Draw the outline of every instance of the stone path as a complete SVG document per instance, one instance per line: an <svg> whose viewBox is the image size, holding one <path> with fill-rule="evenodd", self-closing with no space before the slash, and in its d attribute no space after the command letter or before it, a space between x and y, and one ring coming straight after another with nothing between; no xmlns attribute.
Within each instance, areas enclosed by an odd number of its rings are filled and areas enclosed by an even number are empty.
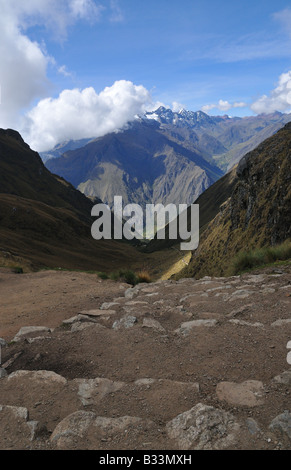
<svg viewBox="0 0 291 470"><path fill-rule="evenodd" d="M285 268L228 278L183 279L179 281L162 281L152 284L140 284L125 291L108 302L95 305L72 316L68 312L61 325L54 329L43 327L22 329L8 346L2 338L2 364L0 384L0 448L41 449L291 449L291 371L287 356L290 352L291 330L291 283L290 266Z"/></svg>

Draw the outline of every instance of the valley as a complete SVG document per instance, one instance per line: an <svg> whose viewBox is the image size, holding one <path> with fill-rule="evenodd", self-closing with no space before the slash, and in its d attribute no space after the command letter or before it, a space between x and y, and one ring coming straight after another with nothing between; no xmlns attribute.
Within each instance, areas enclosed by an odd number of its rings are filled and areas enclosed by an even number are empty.
<svg viewBox="0 0 291 470"><path fill-rule="evenodd" d="M154 239L142 245L124 240L93 240L91 236L91 211L97 196L87 197L62 177L50 172L15 130L0 131L0 237L0 326L1 365L0 371L0 448L4 450L178 450L290 450L290 365L287 357L291 334L290 193L290 147L291 126L290 122L244 156L230 171L218 178L219 172L209 185L192 201L200 206L200 244L195 252L180 252L178 240L170 240L167 226L165 240ZM246 259L255 250L271 253L270 246L278 256L260 267L247 265L236 272L231 272L237 255L243 254ZM114 156L123 139L109 136L108 142ZM60 162L73 157L81 164L79 148L56 159ZM129 282L123 270L144 275L137 284ZM90 142L88 152L88 161L94 161L95 143ZM190 168L182 168L181 186ZM195 164L207 161L195 153ZM213 176L213 165L208 162L205 166ZM147 138L153 135L150 122ZM280 246L285 243L284 259Z"/></svg>

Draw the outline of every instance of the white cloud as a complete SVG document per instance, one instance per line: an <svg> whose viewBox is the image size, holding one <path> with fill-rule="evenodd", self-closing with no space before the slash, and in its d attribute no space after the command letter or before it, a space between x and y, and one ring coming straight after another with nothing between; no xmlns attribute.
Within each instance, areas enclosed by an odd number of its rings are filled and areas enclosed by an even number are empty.
<svg viewBox="0 0 291 470"><path fill-rule="evenodd" d="M110 0L110 6L112 14L111 15L111 21L114 22L121 22L124 20L124 16L119 4L117 0Z"/></svg>
<svg viewBox="0 0 291 470"><path fill-rule="evenodd" d="M284 30L291 36L291 8L287 8L285 9L275 13L273 16L275 19L279 21L282 25Z"/></svg>
<svg viewBox="0 0 291 470"><path fill-rule="evenodd" d="M291 70L286 73L281 74L279 78L278 84L276 88L272 90L269 96L265 95L262 96L256 101L251 105L251 109L257 114L266 113L271 113L275 111L287 112L291 112Z"/></svg>
<svg viewBox="0 0 291 470"><path fill-rule="evenodd" d="M172 102L172 111L174 112L178 112L182 109L186 108L185 106L180 103L176 101Z"/></svg>
<svg viewBox="0 0 291 470"><path fill-rule="evenodd" d="M65 39L68 27L80 19L94 21L99 18L102 9L92 0L0 0L0 79L1 93L0 116L0 127L9 127L18 128L19 124L18 120L21 112L26 109L36 100L48 93L51 85L47 77L47 68L50 63L56 67L55 60L46 53L45 46L31 40L26 33L26 29L33 25L44 25L54 33L54 37ZM69 72L64 68L60 66L59 71L64 74Z"/></svg>
<svg viewBox="0 0 291 470"><path fill-rule="evenodd" d="M225 100L221 100L220 98L219 103L206 105L201 108L202 111L207 113L208 112L213 109L217 109L221 111L227 111L233 108L240 108L247 107L247 104L243 102L237 102L231 103Z"/></svg>
<svg viewBox="0 0 291 470"><path fill-rule="evenodd" d="M65 90L55 99L51 98L42 100L27 114L24 129L22 133L25 139L34 150L41 151L49 150L57 143L71 139L77 139L89 137L98 137L122 128L127 122L133 120L135 116L142 113L152 105L150 92L142 86L136 86L132 82L121 80L114 83L111 87L107 87L98 94L93 88Z"/></svg>
<svg viewBox="0 0 291 470"><path fill-rule="evenodd" d="M59 73L64 76L67 77L71 77L73 76L71 72L67 70L67 69L66 65L61 65L63 66L58 67L58 73Z"/></svg>

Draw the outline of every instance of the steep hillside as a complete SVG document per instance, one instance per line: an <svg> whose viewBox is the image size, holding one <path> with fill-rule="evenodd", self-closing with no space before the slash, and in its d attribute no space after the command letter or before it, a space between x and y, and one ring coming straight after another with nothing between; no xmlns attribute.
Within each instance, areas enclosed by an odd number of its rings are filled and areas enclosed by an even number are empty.
<svg viewBox="0 0 291 470"><path fill-rule="evenodd" d="M236 167L225 175L200 195L198 199L193 203L199 205L199 218L200 234L206 229L208 224L216 215L219 211L220 206L229 198L238 179L237 176ZM147 246L146 251L151 252L168 248L181 242L180 237L176 240L172 240L168 238L169 230L168 224L166 227L166 236L164 240L159 240L155 237ZM188 208L188 230L190 230L190 208ZM179 223L179 216L178 221Z"/></svg>
<svg viewBox="0 0 291 470"><path fill-rule="evenodd" d="M0 264L10 265L15 263L33 268L44 266L65 268L108 271L129 265L140 260L138 252L126 243L107 240L95 241L91 235L91 226L93 221L91 215L92 202L63 179L53 175L45 168L38 154L32 151L17 132L10 130L0 130Z"/></svg>
<svg viewBox="0 0 291 470"><path fill-rule="evenodd" d="M159 124L152 120L141 120L134 123L122 132L109 134L90 143L83 148L68 152L58 159L52 159L47 162L47 168L51 171L62 176L88 196L97 196L112 207L114 195L122 196L125 203L138 203L144 206L147 203L190 203L222 175L222 171L212 164L206 161L199 152L186 148L169 138L161 132Z"/></svg>
<svg viewBox="0 0 291 470"><path fill-rule="evenodd" d="M248 250L281 243L291 237L291 175L290 171L291 165L291 123L289 123L274 136L265 141L241 160L237 168L237 180L231 195L221 207L215 218L211 222L201 236L199 248L193 254L190 265L178 275L200 277L204 275L223 275L228 272L231 260L235 254L242 250Z"/></svg>
<svg viewBox="0 0 291 470"><path fill-rule="evenodd" d="M44 165L38 153L34 152L30 148L23 140L19 133L11 129L6 130L0 129L0 193L4 193L41 202L54 207L61 207L72 210L82 219L88 220L91 212L92 202L65 180L49 172Z"/></svg>

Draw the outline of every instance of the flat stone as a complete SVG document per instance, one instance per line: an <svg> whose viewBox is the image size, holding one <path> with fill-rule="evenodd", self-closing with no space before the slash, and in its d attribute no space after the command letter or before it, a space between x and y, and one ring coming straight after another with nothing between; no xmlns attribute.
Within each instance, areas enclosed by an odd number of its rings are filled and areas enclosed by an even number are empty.
<svg viewBox="0 0 291 470"><path fill-rule="evenodd" d="M284 326L291 323L291 319L280 319L276 321L271 324L272 327L277 327Z"/></svg>
<svg viewBox="0 0 291 470"><path fill-rule="evenodd" d="M108 310L117 305L119 305L119 303L117 302L105 302L101 305L100 310Z"/></svg>
<svg viewBox="0 0 291 470"><path fill-rule="evenodd" d="M165 332L166 331L158 321L147 317L148 318L144 318L143 321L142 327L151 328L161 332Z"/></svg>
<svg viewBox="0 0 291 470"><path fill-rule="evenodd" d="M265 288L259 292L263 294L265 295L266 294L271 294L276 292L277 291L273 288Z"/></svg>
<svg viewBox="0 0 291 470"><path fill-rule="evenodd" d="M236 435L240 428L234 417L230 413L213 407L198 403L195 407L177 416L171 421L167 423L166 428L169 437L177 442L179 449L184 450L220 450L226 448L235 441Z"/></svg>
<svg viewBox="0 0 291 470"><path fill-rule="evenodd" d="M249 297L249 296L254 294L256 292L244 289L240 289L232 293L228 298L228 296L225 298L231 302L234 301L238 299L244 299Z"/></svg>
<svg viewBox="0 0 291 470"><path fill-rule="evenodd" d="M7 379L9 381L16 380L16 379L21 381L25 378L31 382L43 382L47 383L56 384L66 385L67 381L64 377L52 371L40 370L38 371L20 370L10 374Z"/></svg>
<svg viewBox="0 0 291 470"><path fill-rule="evenodd" d="M26 336L35 333L45 333L53 331L50 328L42 326L25 326L27 327L22 327L19 331L15 336L13 340L14 342L18 342L19 341Z"/></svg>
<svg viewBox="0 0 291 470"><path fill-rule="evenodd" d="M6 341L2 338L0 338L0 346L5 347L7 345Z"/></svg>
<svg viewBox="0 0 291 470"><path fill-rule="evenodd" d="M216 393L220 401L225 401L233 405L240 406L254 407L260 405L264 404L264 391L262 382L253 380L249 380L242 383L226 382L222 382L217 385L216 389Z"/></svg>
<svg viewBox="0 0 291 470"><path fill-rule="evenodd" d="M26 421L28 420L29 414L27 408L21 407L12 406L6 405L0 405L0 412L6 410L13 414L14 416L15 417L20 419Z"/></svg>
<svg viewBox="0 0 291 470"><path fill-rule="evenodd" d="M46 340L52 339L48 336L39 336L37 337L31 338L27 338L27 342L30 344L33 344L35 342Z"/></svg>
<svg viewBox="0 0 291 470"><path fill-rule="evenodd" d="M258 322L253 323L242 320L236 319L232 319L228 321L230 323L242 326L254 327L258 328L259 327L264 327L264 325L262 323Z"/></svg>
<svg viewBox="0 0 291 470"><path fill-rule="evenodd" d="M106 316L110 315L114 315L116 312L117 311L113 310L106 309L106 313L104 310L105 309L94 309L92 310L87 310L80 312L83 315L91 317L98 317L106 315Z"/></svg>
<svg viewBox="0 0 291 470"><path fill-rule="evenodd" d="M198 319L200 320L195 320L187 322L182 323L181 326L174 332L180 334L185 335L189 334L193 328L206 327L212 327L216 326L218 322L217 321L216 319Z"/></svg>
<svg viewBox="0 0 291 470"><path fill-rule="evenodd" d="M134 382L136 384L134 385L140 386L144 386L144 385L146 386L154 384L156 381L157 383L157 379L147 378L141 378L143 379L139 379Z"/></svg>
<svg viewBox="0 0 291 470"><path fill-rule="evenodd" d="M233 288L233 286L229 285L225 285L217 287L207 289L206 292L214 292L219 290L223 290Z"/></svg>
<svg viewBox="0 0 291 470"><path fill-rule="evenodd" d="M259 283L264 281L266 277L266 275L262 274L258 274L260 275L248 275L247 278L247 282L255 283Z"/></svg>

